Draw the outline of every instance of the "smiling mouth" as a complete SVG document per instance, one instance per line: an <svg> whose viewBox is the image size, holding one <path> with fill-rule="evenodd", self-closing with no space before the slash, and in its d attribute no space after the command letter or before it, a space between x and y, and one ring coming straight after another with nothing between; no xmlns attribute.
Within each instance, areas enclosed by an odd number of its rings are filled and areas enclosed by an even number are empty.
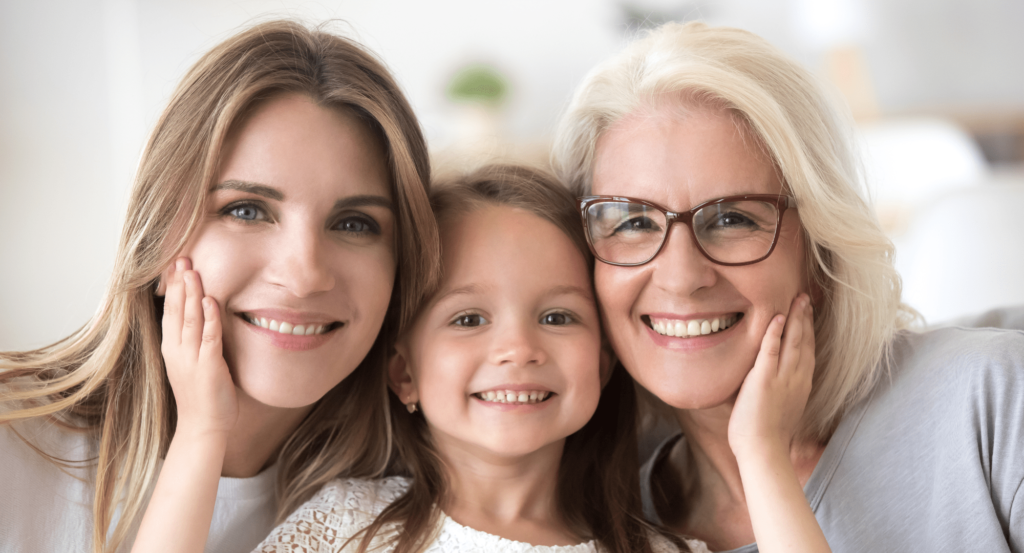
<svg viewBox="0 0 1024 553"><path fill-rule="evenodd" d="M500 390L489 391L472 394L476 398L486 402L524 405L541 403L548 400L556 395L555 393L546 391L522 391Z"/></svg>
<svg viewBox="0 0 1024 553"><path fill-rule="evenodd" d="M309 336L326 334L344 325L344 323L339 321L325 324L294 324L261 317L256 317L247 313L239 313L239 317L252 325L284 335L303 336Z"/></svg>
<svg viewBox="0 0 1024 553"><path fill-rule="evenodd" d="M733 326L743 318L743 313L734 313L710 319L693 319L689 320L653 318L645 314L641 318L646 325L660 335L674 337L689 338L717 333L725 330Z"/></svg>

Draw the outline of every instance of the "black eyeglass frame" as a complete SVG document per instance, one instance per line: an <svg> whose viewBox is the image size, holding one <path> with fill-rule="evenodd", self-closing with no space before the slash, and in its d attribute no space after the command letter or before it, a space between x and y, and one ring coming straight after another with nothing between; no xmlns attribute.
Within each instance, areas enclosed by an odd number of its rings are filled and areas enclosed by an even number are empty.
<svg viewBox="0 0 1024 553"><path fill-rule="evenodd" d="M691 237L698 250L711 262L724 266L742 266L757 263L769 257L776 247L781 230L783 216L787 208L797 209L796 198L786 195L757 194L731 196L710 200L683 212L673 212L653 202L636 198L604 195L584 196L577 198L588 245L595 258L604 263L615 266L631 267L643 265L654 259L662 250L666 242L672 226L675 222L685 223ZM777 212L777 222L771 245L765 255L752 261L736 263L727 263L716 260L706 251L697 238L692 223L694 215L706 206L736 201L760 201L775 205ZM646 260L635 263L621 263L608 261L600 256L594 246L586 213L591 205L602 203L622 203L624 202L640 204L656 209L666 216L666 227L661 243L653 254Z"/></svg>

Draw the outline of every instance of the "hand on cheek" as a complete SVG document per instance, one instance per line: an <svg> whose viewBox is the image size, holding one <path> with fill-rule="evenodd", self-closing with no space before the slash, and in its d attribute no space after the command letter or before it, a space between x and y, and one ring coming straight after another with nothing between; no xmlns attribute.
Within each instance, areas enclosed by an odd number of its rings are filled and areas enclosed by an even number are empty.
<svg viewBox="0 0 1024 553"><path fill-rule="evenodd" d="M728 433L729 444L738 460L750 455L761 455L767 450L788 454L809 396L814 368L814 340L811 308L808 296L801 293L791 304L789 316L777 315L769 323L753 368L747 375L737 396L729 422Z"/></svg>
<svg viewBox="0 0 1024 553"><path fill-rule="evenodd" d="M162 325L163 335L161 350L177 407L178 419L177 432L200 434L214 433L225 435L234 427L238 417L238 408L234 384L223 355L220 313L216 300L205 296L199 274L192 269L189 259L179 258L167 276Z"/></svg>

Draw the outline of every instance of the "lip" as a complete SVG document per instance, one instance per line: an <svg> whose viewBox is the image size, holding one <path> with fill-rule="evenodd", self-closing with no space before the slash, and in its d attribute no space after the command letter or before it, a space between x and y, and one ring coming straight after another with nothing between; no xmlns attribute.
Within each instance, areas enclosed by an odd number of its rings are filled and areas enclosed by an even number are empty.
<svg viewBox="0 0 1024 553"><path fill-rule="evenodd" d="M247 329L252 332L260 339L278 348L294 351L306 351L316 349L329 341L340 331L344 328L344 324L325 333L307 336L301 336L285 334L260 327L249 322L242 316L242 312L238 312L235 318ZM245 311L244 313L272 318L266 315L267 311ZM318 324L314 321L306 320L304 324ZM286 318L283 322L292 322ZM303 319L296 318L295 320L302 321Z"/></svg>
<svg viewBox="0 0 1024 553"><path fill-rule="evenodd" d="M493 386L472 392L472 394L484 393L490 391L511 391L515 392L528 391L540 391L552 393L552 390L542 385L531 383L527 383L525 384L504 384Z"/></svg>
<svg viewBox="0 0 1024 553"><path fill-rule="evenodd" d="M734 330L745 323L746 317L742 311L728 311L730 312L700 313L688 314L684 316L670 313L644 313L649 317L659 319L688 320L697 319L709 319L735 313L743 314L736 323L724 330L711 334L686 338L662 335L656 332L641 320L637 319L637 323L641 325L655 345L671 350L694 351L715 347L730 338Z"/></svg>
<svg viewBox="0 0 1024 553"><path fill-rule="evenodd" d="M474 395L469 396L476 404L482 407L496 410L501 412L530 413L536 412L545 408L561 397L557 394L553 394L550 398L543 402L530 404L515 404L492 402L485 401L478 398ZM514 391L520 391L510 388L503 389ZM500 388L492 388L489 390L497 390Z"/></svg>
<svg viewBox="0 0 1024 553"><path fill-rule="evenodd" d="M273 319L282 322L287 322L293 325L307 325L311 324L324 325L341 322L346 322L326 313L275 308L251 309L238 309L234 310L234 314L239 316L244 313L259 318Z"/></svg>

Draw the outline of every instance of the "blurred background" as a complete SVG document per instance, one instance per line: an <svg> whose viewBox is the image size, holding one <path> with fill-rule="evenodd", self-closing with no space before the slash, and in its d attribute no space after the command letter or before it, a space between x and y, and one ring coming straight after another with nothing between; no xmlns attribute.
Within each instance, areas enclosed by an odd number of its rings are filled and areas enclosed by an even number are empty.
<svg viewBox="0 0 1024 553"><path fill-rule="evenodd" d="M856 119L870 192L896 245L905 298L933 324L1024 300L1024 32L1024 3L1020 0L521 0L512 3L459 0L287 1L275 0L0 0L0 263L0 350L36 348L60 339L87 322L99 304L111 269L132 176L145 139L180 77L204 51L248 24L280 16L316 23L333 19L330 29L361 41L385 60L403 86L421 120L433 154L441 170L490 156L545 164L553 127L573 88L593 65L613 54L644 29L666 21L698 20L744 28L760 34L821 76L850 106Z"/></svg>

